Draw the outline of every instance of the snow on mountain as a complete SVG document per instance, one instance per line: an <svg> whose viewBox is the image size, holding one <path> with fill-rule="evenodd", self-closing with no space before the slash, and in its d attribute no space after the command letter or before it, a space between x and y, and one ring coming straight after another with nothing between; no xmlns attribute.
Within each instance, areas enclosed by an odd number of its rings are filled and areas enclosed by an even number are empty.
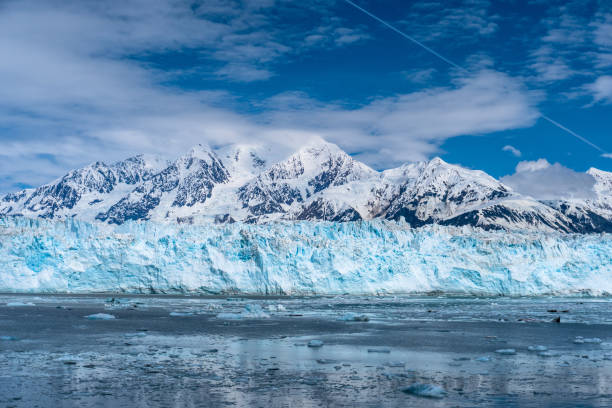
<svg viewBox="0 0 612 408"><path fill-rule="evenodd" d="M70 172L61 178L35 189L29 189L16 193L7 195L0 200L0 215L21 215L29 217L33 217L62 219L68 217L76 216L83 219L93 219L100 211L104 211L139 184L149 179L167 165L166 161L154 156L140 155L109 165L98 162Z"/></svg>
<svg viewBox="0 0 612 408"><path fill-rule="evenodd" d="M595 199L585 200L572 199L542 202L520 195L504 184L483 172L449 164L439 158L378 172L361 163L334 145L319 139L311 142L290 154L275 147L255 144L232 144L212 149L206 146L197 146L185 155L172 162L146 156L137 156L109 166L99 162L70 172L62 178L41 187L10 194L0 199L0 215L17 215L61 220L72 217L89 222L100 221L109 224L121 224L130 220L194 223L210 222L223 223L234 222L263 223L278 220L302 220L349 221L378 219L403 220L416 227L434 223L459 226L470 225L490 229L526 229L586 233L612 231L612 173L594 169L587 171L595 180Z"/></svg>
<svg viewBox="0 0 612 408"><path fill-rule="evenodd" d="M210 148L198 145L187 154L181 157L163 170L145 181L115 204L109 208L107 212L98 214L95 219L116 224L120 224L128 220L152 219L168 219L175 208L188 208L205 202L212 195L212 191L216 184L225 183L229 180L229 173L218 157Z"/></svg>
<svg viewBox="0 0 612 408"><path fill-rule="evenodd" d="M388 207L385 212L385 219L398 219L403 216L411 225L423 225L446 220L468 211L506 199L514 195L510 189L484 172L465 169L459 166L449 164L437 157L428 162L407 165L403 167L402 173L405 177L405 183L389 183L393 196ZM396 179L397 173L391 172L390 176Z"/></svg>
<svg viewBox="0 0 612 408"><path fill-rule="evenodd" d="M286 159L274 165L243 186L238 189L238 196L243 208L247 208L249 216L248 221L253 221L262 218L266 220L283 218L288 213L300 214L303 218L308 215L310 219L324 219L327 215L325 209L335 207L329 204L323 204L325 197L318 197L304 209L303 204L310 198L330 188L342 186L355 181L377 177L378 172L355 160L335 145L321 141L316 141L305 146Z"/></svg>

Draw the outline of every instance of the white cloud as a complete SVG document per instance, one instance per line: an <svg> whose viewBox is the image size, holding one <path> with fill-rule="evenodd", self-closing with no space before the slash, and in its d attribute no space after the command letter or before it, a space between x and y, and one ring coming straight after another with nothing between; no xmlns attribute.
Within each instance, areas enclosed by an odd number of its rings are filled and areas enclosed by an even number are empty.
<svg viewBox="0 0 612 408"><path fill-rule="evenodd" d="M518 163L515 170L517 173L528 172L532 172L549 168L552 165L545 159L541 158L534 161L522 161Z"/></svg>
<svg viewBox="0 0 612 408"><path fill-rule="evenodd" d="M11 134L1 133L0 168L0 190L15 189L15 185L26 182L36 185L59 176L69 169L97 160L113 161L138 153L159 153L175 157L200 141L215 144L259 140L292 147L311 137L322 137L339 145L375 167L389 167L407 161L424 159L435 153L446 139L461 135L476 135L533 125L538 116L536 106L538 95L528 92L516 78L485 69L472 76L457 78L451 86L375 99L358 107L316 101L303 95L288 93L246 106L224 91L188 91L165 85L177 73L158 70L140 60L151 53L180 52L184 49L197 49L215 63L202 67L203 75L242 81L262 80L274 74L268 63L276 61L303 46L302 39L287 41L275 31L260 30L268 21L264 12L269 2L247 2L240 6L231 1L207 1L194 10L177 0L130 0L109 8L107 3L71 1L52 3L25 1L4 3L0 17L0 122ZM328 47L343 35L357 35L358 31L337 30L343 25L340 20L326 20L324 33L336 32L327 43Z"/></svg>
<svg viewBox="0 0 612 408"><path fill-rule="evenodd" d="M501 150L509 152L516 157L521 157L522 155L521 151L518 149L510 145L505 145Z"/></svg>
<svg viewBox="0 0 612 408"><path fill-rule="evenodd" d="M609 158L612 159L612 153L603 153L601 156L605 158Z"/></svg>
<svg viewBox="0 0 612 408"><path fill-rule="evenodd" d="M500 181L520 193L541 200L568 199L574 198L579 199L593 198L595 195L593 188L595 181L593 177L586 173L577 172L558 163L551 164L545 159L542 158L535 161L522 161L517 164L514 174L502 177Z"/></svg>
<svg viewBox="0 0 612 408"><path fill-rule="evenodd" d="M595 82L585 85L584 87L587 91L593 95L594 102L612 103L612 76L606 75L605 76L601 76L596 79Z"/></svg>

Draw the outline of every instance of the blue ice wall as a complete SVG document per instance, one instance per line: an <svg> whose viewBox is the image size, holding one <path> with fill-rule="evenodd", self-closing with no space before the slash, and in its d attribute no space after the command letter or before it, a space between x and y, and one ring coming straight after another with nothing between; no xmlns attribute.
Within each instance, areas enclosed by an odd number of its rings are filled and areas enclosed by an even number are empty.
<svg viewBox="0 0 612 408"><path fill-rule="evenodd" d="M612 235L537 234L532 232L486 232L478 229L432 226L414 229L404 224L380 221L345 223L274 223L263 225L236 224L220 225L185 225L136 222L114 227L75 221L55 222L22 218L0 218L0 292L64 292L75 293L98 292L302 294L393 294L437 291L489 295L497 294L516 295L566 294L584 292L595 295L612 294Z"/></svg>

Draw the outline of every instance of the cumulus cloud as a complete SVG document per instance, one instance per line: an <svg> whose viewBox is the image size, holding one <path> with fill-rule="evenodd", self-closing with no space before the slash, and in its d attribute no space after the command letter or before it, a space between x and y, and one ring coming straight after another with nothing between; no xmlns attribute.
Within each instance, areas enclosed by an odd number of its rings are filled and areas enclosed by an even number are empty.
<svg viewBox="0 0 612 408"><path fill-rule="evenodd" d="M271 28L266 9L276 3L269 1L208 1L193 7L181 0L132 0L109 5L102 2L72 1L61 2L24 0L3 3L0 16L0 138L2 145L0 152L0 191L13 190L24 184L36 185L62 175L67 170L97 160L114 161L139 153L154 153L175 156L197 143L220 144L258 140L292 148L313 137L322 137L337 144L374 167L385 168L409 161L425 159L434 154L446 139L462 135L473 135L531 126L538 117L537 104L539 96L528 91L518 79L487 69L468 76L456 77L452 85L386 97L375 97L359 106L317 101L303 94L288 93L261 100L245 102L226 91L183 89L169 85L182 69L160 69L146 58L191 50L207 61L196 74L209 78L246 82L266 79L274 75L274 63L306 46L305 41L329 47L344 45L366 38L359 27L342 31L342 20L324 17L321 25L311 31L310 40L292 38ZM293 2L284 2L282 7L296 7Z"/></svg>
<svg viewBox="0 0 612 408"><path fill-rule="evenodd" d="M502 150L505 151L509 152L516 157L520 157L522 156L522 152L518 149L510 145L507 145L503 147Z"/></svg>
<svg viewBox="0 0 612 408"><path fill-rule="evenodd" d="M577 172L558 163L551 164L545 159L542 158L535 161L522 161L517 164L514 174L503 177L499 180L521 194L541 200L568 199L583 199L594 198L595 194L593 188L596 180L590 175L586 173Z"/></svg>

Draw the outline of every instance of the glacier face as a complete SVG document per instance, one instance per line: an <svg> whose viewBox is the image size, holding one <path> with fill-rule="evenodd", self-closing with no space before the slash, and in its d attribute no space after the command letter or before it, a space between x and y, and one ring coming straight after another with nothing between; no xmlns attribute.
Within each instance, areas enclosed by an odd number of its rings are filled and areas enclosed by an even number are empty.
<svg viewBox="0 0 612 408"><path fill-rule="evenodd" d="M612 237L608 234L577 235L573 234L487 231L470 227L427 226L415 229L406 224L379 220L337 223L327 222L281 222L262 225L241 223L192 225L145 222L129 222L116 226L72 220L52 221L17 217L0 219L0 292L58 292L77 293L100 292L168 293L321 294L398 294L436 291L488 295L517 295L566 294L584 292L596 295L612 294Z"/></svg>

